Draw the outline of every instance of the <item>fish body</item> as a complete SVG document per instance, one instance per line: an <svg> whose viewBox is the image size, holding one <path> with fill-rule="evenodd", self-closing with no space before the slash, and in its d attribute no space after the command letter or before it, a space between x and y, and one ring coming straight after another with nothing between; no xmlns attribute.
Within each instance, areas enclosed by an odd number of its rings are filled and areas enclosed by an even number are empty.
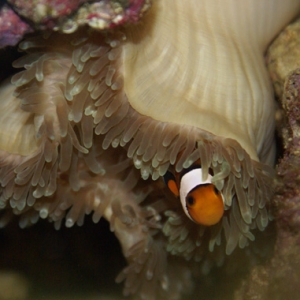
<svg viewBox="0 0 300 300"><path fill-rule="evenodd" d="M165 174L164 179L165 183L174 195L179 198L183 209L188 218L194 222L202 225L209 226L213 225L219 222L224 213L224 199L222 194L215 186L212 182L212 174L208 174L207 178L203 180L201 165L195 164L191 168L185 169L180 173L175 172L174 174L169 171Z"/></svg>

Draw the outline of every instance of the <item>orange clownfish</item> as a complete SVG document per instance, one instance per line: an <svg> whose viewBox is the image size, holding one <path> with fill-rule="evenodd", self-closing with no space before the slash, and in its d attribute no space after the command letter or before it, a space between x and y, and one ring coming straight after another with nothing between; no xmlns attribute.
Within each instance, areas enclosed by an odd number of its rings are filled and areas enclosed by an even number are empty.
<svg viewBox="0 0 300 300"><path fill-rule="evenodd" d="M179 197L185 214L194 222L202 225L209 226L213 225L219 222L223 215L224 211L224 199L222 193L211 183L212 175L208 174L207 180L202 181L202 168L198 165L193 165L191 168L185 169L180 173L175 173L175 177L169 170L164 176L164 181L172 193L177 197Z"/></svg>

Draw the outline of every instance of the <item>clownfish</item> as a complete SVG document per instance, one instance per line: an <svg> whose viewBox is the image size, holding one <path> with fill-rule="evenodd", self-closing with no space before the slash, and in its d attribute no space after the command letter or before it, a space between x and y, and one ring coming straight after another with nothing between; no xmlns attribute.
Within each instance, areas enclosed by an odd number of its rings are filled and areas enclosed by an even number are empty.
<svg viewBox="0 0 300 300"><path fill-rule="evenodd" d="M172 174L169 170L164 176L164 180L166 185L175 196L180 199L183 209L188 218L194 222L206 226L210 226L218 223L222 217L224 212L224 199L222 193L211 183L212 175L208 174L207 180L202 181L202 170L200 165L193 165L192 167L185 169L180 173Z"/></svg>

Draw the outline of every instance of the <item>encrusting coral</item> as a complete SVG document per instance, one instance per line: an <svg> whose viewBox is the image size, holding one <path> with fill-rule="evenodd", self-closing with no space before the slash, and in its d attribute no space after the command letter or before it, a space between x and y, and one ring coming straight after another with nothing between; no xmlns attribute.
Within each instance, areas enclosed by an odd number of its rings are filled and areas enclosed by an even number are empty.
<svg viewBox="0 0 300 300"><path fill-rule="evenodd" d="M87 25L98 30L110 29L122 25L129 23L136 23L151 6L150 0L101 0L97 1L77 0L2 0L0 8L0 49L8 45L13 46L20 42L24 35L35 30L59 30L65 33L73 32L82 26Z"/></svg>
<svg viewBox="0 0 300 300"><path fill-rule="evenodd" d="M227 13L237 18L224 17L220 4L216 5L208 1L197 2L191 1L156 1L142 23L116 30L101 33L84 28L72 34L46 33L25 39L18 47L27 53L13 63L13 67L25 69L1 84L0 180L1 184L0 206L3 210L2 227L9 220L11 213L20 215L20 226L25 227L35 223L39 218L50 219L58 229L64 219L67 227L83 224L85 215L91 213L94 223L104 216L119 240L128 265L116 279L125 282L124 294L136 294L145 299L176 299L190 288L191 271L181 258L203 261L209 258L220 266L226 254L231 254L238 245L242 249L255 239L253 232L257 229L263 232L271 218L268 207L272 191L272 164L274 157L273 131L274 127L272 93L263 60L263 54L268 44L275 35L300 9L299 1L290 0L289 5L267 0L249 10L252 0L240 6L234 1L227 1ZM212 183L224 198L224 215L218 223L209 227L194 223L185 215L178 200L170 194L160 178L169 170L179 173L200 161L203 181L212 173ZM210 16L222 20L224 26L210 27ZM264 9L268 10L271 5L273 13L266 15ZM220 48L214 58L210 51ZM181 257L174 259L170 254Z"/></svg>
<svg viewBox="0 0 300 300"><path fill-rule="evenodd" d="M274 41L269 48L267 54L267 63L271 78L280 104L277 115L278 131L282 141L283 146L282 156L279 161L276 169L277 173L276 182L276 194L273 200L274 211L277 233L274 253L264 265L254 267L251 272L242 285L236 292L235 299L298 299L300 291L299 286L300 273L299 238L299 213L300 209L299 172L300 168L299 161L299 149L300 145L299 140L299 118L300 62L300 22L299 19L287 27Z"/></svg>

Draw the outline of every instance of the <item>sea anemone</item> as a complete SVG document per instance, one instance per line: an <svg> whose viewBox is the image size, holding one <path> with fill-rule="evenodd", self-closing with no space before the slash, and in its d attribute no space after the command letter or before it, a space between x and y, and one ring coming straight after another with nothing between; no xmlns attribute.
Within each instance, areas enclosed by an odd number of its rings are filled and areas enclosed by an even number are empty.
<svg viewBox="0 0 300 300"><path fill-rule="evenodd" d="M33 36L20 43L19 48L27 53L12 64L16 68L25 68L1 85L0 117L0 180L1 184L0 205L4 211L2 225L9 219L10 211L20 216L20 225L24 227L36 222L39 218L49 218L58 229L64 217L67 226L84 223L84 215L92 212L95 223L104 215L119 239L129 266L119 275L118 280L125 280L125 294L137 293L146 299L154 299L159 296L173 298L189 288L188 279L190 271L173 272L177 268L186 269L183 262L169 257L168 253L188 259L201 260L219 244L225 254L231 254L236 247L243 248L254 240L253 229L264 231L271 217L268 208L272 190L272 165L274 161L274 109L272 92L263 56L267 46L281 28L295 16L300 8L300 2L295 0L283 1L272 0L239 2L231 0L222 3L209 1L155 0L151 9L141 23L113 31L97 32L86 28L69 35L56 33ZM168 171L180 173L197 162L201 163L203 181L212 173L212 183L224 198L224 215L217 224L210 226L196 224L186 216L178 199L169 193L161 179Z"/></svg>

